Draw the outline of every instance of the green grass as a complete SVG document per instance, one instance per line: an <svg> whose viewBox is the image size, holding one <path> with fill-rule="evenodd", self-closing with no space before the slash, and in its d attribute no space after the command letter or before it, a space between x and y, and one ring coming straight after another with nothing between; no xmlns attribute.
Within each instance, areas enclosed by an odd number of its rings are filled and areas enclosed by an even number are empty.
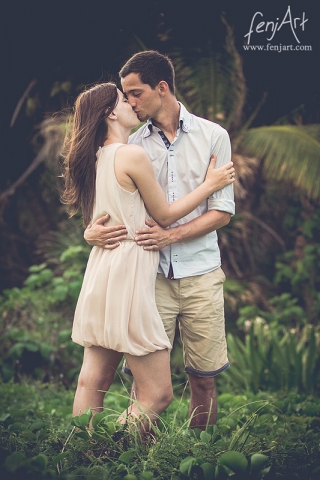
<svg viewBox="0 0 320 480"><path fill-rule="evenodd" d="M68 479L150 479L221 478L216 474L223 469L227 477L234 471L227 468L225 462L230 466L230 459L223 457L224 452L230 452L232 462L247 466L246 473L233 475L233 479L272 478L314 480L319 477L316 470L320 465L319 453L320 433L320 401L315 397L290 393L247 393L239 395L224 393L219 396L219 411L217 425L209 427L206 432L190 429L187 416L188 406L188 391L181 397L176 397L160 418L153 437L143 445L136 430L116 423L117 415L128 405L129 399L125 387L115 383L106 397L105 411L93 429L87 429L88 417L78 417L72 421L78 428L72 425L71 413L74 391L56 385L26 381L19 383L1 383L0 416L0 475L7 480L20 479L40 480L58 477ZM271 470L250 477L249 470L254 454L266 455Z"/></svg>

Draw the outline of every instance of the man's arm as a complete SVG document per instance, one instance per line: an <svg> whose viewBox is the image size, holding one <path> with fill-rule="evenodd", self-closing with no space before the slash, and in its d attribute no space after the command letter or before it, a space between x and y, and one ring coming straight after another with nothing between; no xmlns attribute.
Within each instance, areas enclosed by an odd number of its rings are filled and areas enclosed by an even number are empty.
<svg viewBox="0 0 320 480"><path fill-rule="evenodd" d="M143 229L137 230L135 240L137 244L142 246L146 250L159 250L170 244L182 242L188 240L192 240L201 237L228 224L232 215L226 212L214 210L211 210L185 224L167 229L163 229L159 225L152 221L146 221L148 227Z"/></svg>
<svg viewBox="0 0 320 480"><path fill-rule="evenodd" d="M149 250L158 250L163 248L168 245L198 238L222 227L229 223L231 216L234 212L233 186L229 185L210 196L208 200L208 211L197 217L187 223L167 229L163 229L158 225L153 222L145 222L151 228L146 228L138 230L135 239L138 244ZM212 152L216 155L219 166L227 164L231 159L231 147L228 132L221 128L218 133L214 135Z"/></svg>
<svg viewBox="0 0 320 480"><path fill-rule="evenodd" d="M119 242L125 240L127 236L127 231L125 225L121 225L106 227L103 225L110 219L110 215L107 214L97 220L93 224L88 226L84 233L84 238L88 244L99 247L107 249L113 249L119 246Z"/></svg>

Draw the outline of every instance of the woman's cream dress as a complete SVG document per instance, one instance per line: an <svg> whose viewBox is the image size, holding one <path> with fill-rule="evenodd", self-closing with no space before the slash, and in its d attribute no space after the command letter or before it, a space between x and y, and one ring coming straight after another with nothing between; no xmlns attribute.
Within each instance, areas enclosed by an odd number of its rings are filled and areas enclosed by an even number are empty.
<svg viewBox="0 0 320 480"><path fill-rule="evenodd" d="M138 356L163 349L171 349L171 345L166 334L155 303L155 281L159 258L158 252L145 250L134 242L135 230L145 227L145 219L149 218L138 190L132 193L122 188L116 179L114 165L116 149L123 144L117 143L100 148L97 154L95 203L92 222L108 212L111 218L107 226L124 224L128 230L127 240L121 242L120 246L111 250L93 247L89 257L82 287L75 312L72 335L73 342L88 347L94 345Z"/></svg>

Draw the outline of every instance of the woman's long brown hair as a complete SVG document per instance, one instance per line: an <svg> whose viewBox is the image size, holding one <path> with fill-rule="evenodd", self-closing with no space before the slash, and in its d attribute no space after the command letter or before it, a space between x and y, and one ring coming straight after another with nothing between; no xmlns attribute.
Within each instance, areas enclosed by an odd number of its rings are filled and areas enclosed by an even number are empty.
<svg viewBox="0 0 320 480"><path fill-rule="evenodd" d="M65 148L66 154L64 162L64 170L65 188L61 198L62 202L67 205L71 217L81 209L85 226L89 224L91 219L94 205L96 172L95 166L96 158L96 153L99 147L103 145L108 135L106 117L110 114L117 104L118 100L118 94L116 85L112 83L102 83L82 92L75 101L73 123L71 134L65 141Z"/></svg>

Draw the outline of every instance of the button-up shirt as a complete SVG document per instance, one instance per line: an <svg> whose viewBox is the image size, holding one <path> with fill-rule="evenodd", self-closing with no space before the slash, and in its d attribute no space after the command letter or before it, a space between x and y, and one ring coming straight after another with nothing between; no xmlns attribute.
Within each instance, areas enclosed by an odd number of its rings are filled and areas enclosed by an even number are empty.
<svg viewBox="0 0 320 480"><path fill-rule="evenodd" d="M157 179L166 195L168 204L188 194L204 181L212 153L217 156L216 168L230 162L231 156L230 140L227 131L217 124L189 113L184 106L180 103L180 115L176 136L171 144L166 146L159 128L153 125L151 119L129 138L129 142L142 146L147 152L150 157ZM171 264L175 279L204 274L216 269L221 265L220 250L219 252L217 232L215 231L198 238L168 245L160 251L160 262L158 272L168 276ZM173 227L183 225L210 210L227 212L234 216L235 209L233 185L231 184L226 187L214 193L195 210L170 226Z"/></svg>

